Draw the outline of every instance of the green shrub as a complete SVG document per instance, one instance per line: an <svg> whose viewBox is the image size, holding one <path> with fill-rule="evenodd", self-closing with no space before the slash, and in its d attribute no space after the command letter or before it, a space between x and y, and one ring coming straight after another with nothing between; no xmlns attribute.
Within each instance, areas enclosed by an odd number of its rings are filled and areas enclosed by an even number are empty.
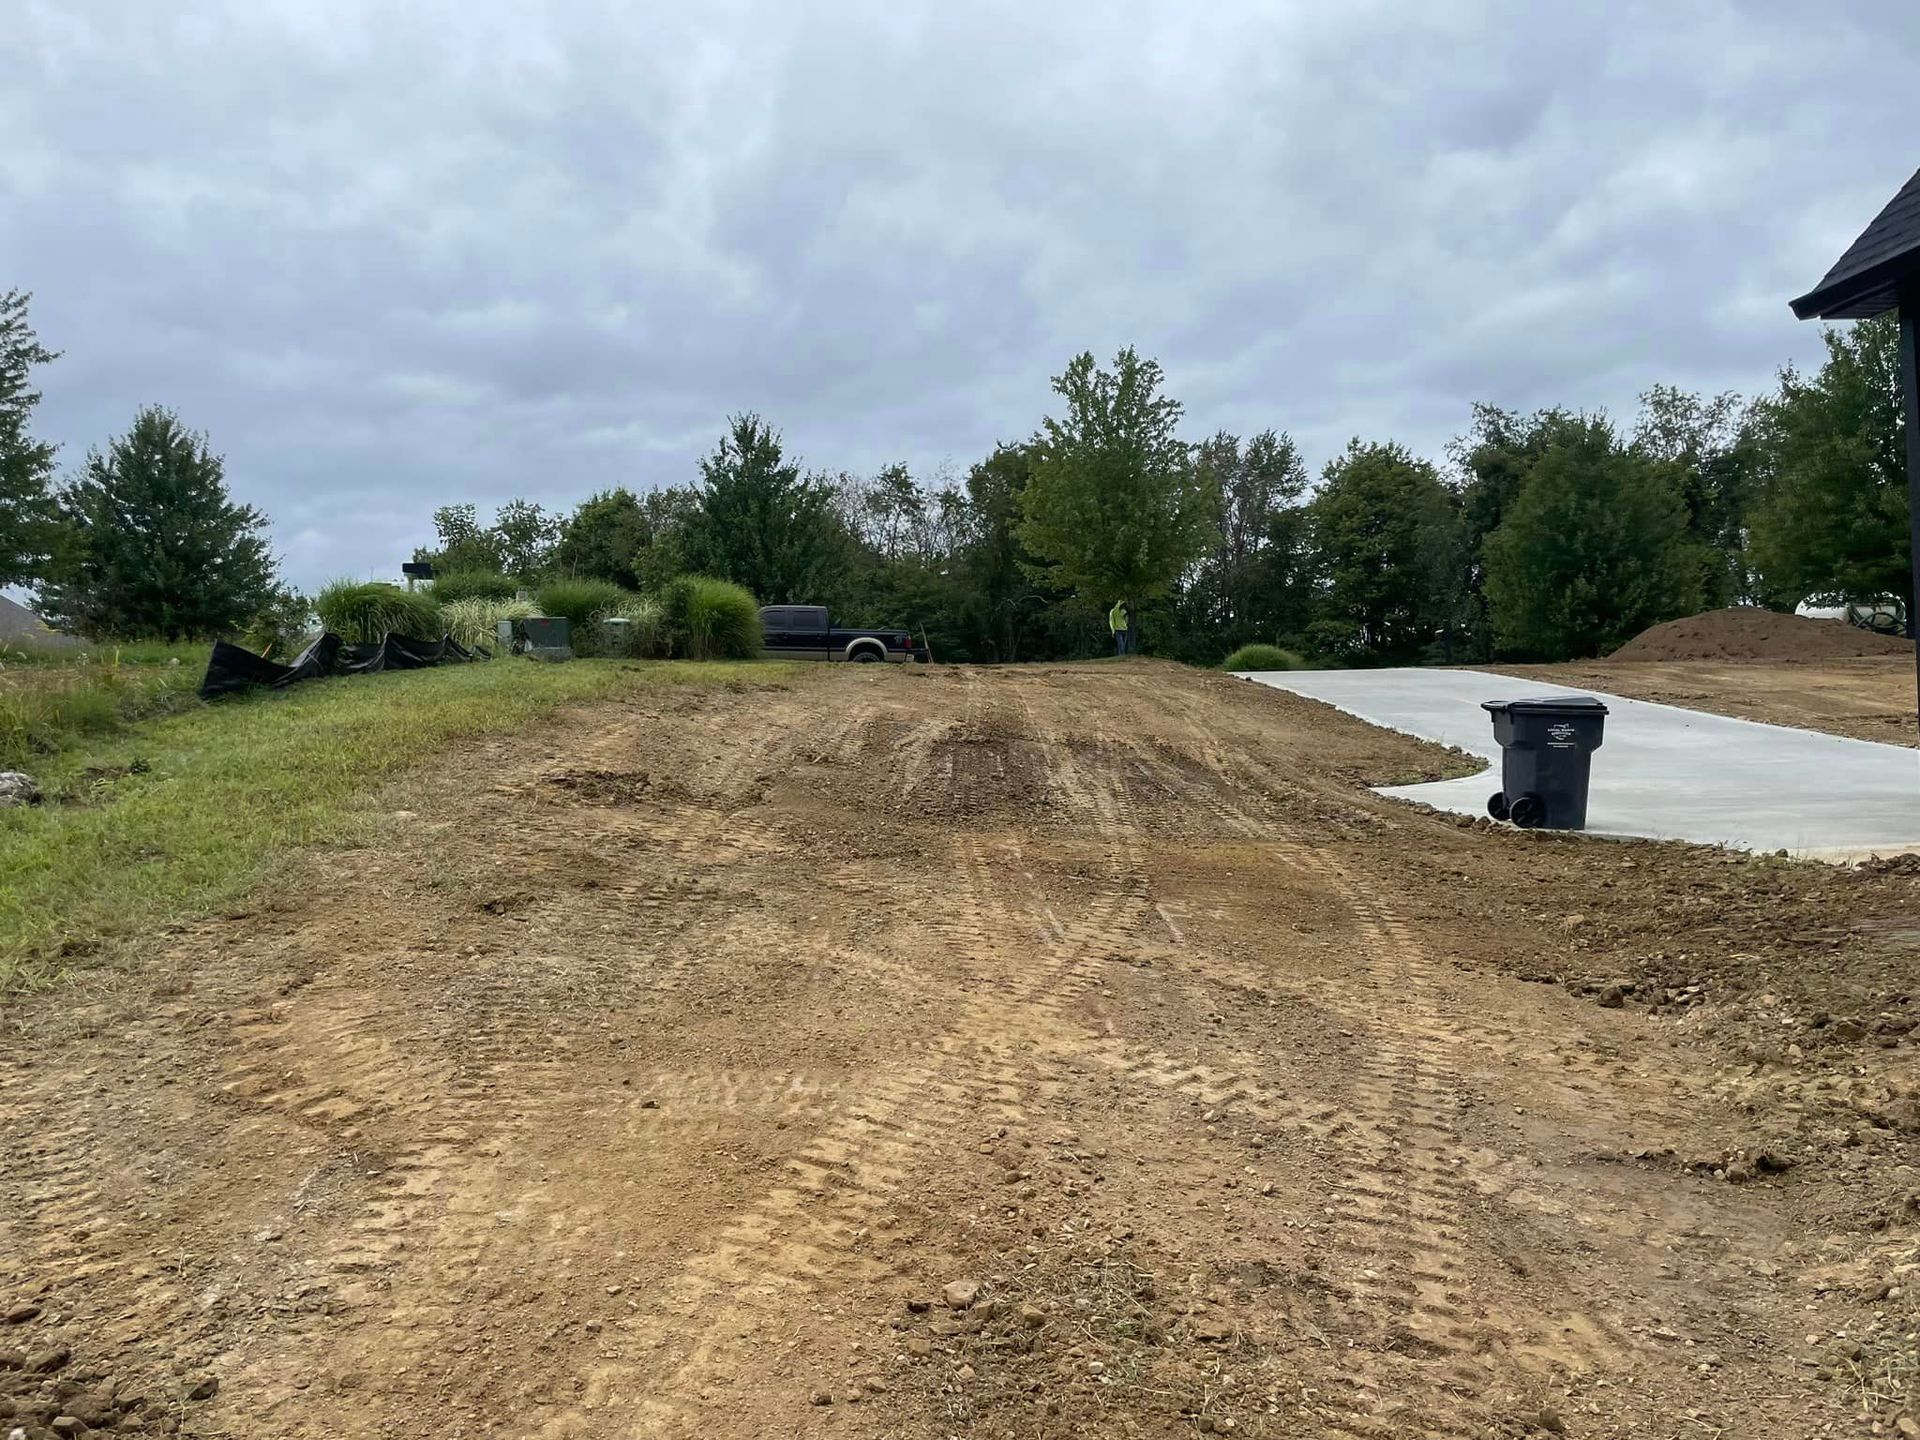
<svg viewBox="0 0 1920 1440"><path fill-rule="evenodd" d="M433 597L443 604L472 599L512 601L521 587L513 577L495 571L454 571L435 577L430 586Z"/></svg>
<svg viewBox="0 0 1920 1440"><path fill-rule="evenodd" d="M1305 661L1296 653L1270 645L1257 643L1242 646L1222 662L1221 668L1228 671L1272 671L1305 669Z"/></svg>
<svg viewBox="0 0 1920 1440"><path fill-rule="evenodd" d="M370 644L379 642L389 633L425 640L439 639L444 633L440 608L435 598L423 592L411 592L389 582L359 582L340 580L323 587L314 604L323 626L349 644Z"/></svg>
<svg viewBox="0 0 1920 1440"><path fill-rule="evenodd" d="M278 590L255 613L240 641L244 646L263 656L285 662L299 654L314 637L313 602L295 590Z"/></svg>
<svg viewBox="0 0 1920 1440"><path fill-rule="evenodd" d="M665 617L659 601L629 594L618 606L596 613L586 628L574 634L574 649L582 655L645 659L663 659L671 652ZM625 620L625 625L610 624L616 620Z"/></svg>
<svg viewBox="0 0 1920 1440"><path fill-rule="evenodd" d="M629 603L633 597L619 586L607 581L590 579L555 580L541 586L535 597L542 615L566 618L575 632L586 631L596 616L617 611L623 605Z"/></svg>
<svg viewBox="0 0 1920 1440"><path fill-rule="evenodd" d="M490 650L497 648L497 626L499 621L530 618L541 614L540 608L531 602L512 599L501 600L482 597L471 597L450 602L441 608L447 634L457 643L469 649Z"/></svg>
<svg viewBox="0 0 1920 1440"><path fill-rule="evenodd" d="M747 589L733 583L700 576L680 576L666 587L661 598L667 633L675 649L687 659L753 658L761 651L762 633L757 603Z"/></svg>

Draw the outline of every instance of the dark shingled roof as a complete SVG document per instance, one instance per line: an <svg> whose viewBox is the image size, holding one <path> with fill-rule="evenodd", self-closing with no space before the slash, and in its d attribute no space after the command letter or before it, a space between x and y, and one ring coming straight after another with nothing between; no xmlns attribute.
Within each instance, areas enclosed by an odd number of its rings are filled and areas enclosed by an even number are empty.
<svg viewBox="0 0 1920 1440"><path fill-rule="evenodd" d="M1920 285L1920 170L1909 181L1841 257L1814 290L1790 303L1797 318L1854 319L1870 318L1897 307L1901 287Z"/></svg>

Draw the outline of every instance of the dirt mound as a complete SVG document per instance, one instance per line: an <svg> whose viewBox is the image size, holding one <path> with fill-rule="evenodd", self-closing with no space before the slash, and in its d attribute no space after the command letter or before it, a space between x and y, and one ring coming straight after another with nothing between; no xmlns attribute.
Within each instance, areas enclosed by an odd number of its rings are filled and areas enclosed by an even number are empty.
<svg viewBox="0 0 1920 1440"><path fill-rule="evenodd" d="M1912 641L1875 634L1839 620L1810 619L1748 607L1715 610L1653 626L1618 648L1608 659L1627 661L1815 661L1912 653Z"/></svg>

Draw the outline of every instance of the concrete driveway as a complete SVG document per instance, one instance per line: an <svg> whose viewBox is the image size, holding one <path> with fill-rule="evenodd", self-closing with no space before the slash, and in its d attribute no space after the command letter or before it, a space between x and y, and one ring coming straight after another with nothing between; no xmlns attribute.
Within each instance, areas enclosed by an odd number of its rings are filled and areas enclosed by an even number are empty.
<svg viewBox="0 0 1920 1440"><path fill-rule="evenodd" d="M1411 668L1387 670L1252 672L1243 678L1320 701L1377 725L1457 747L1493 762L1489 772L1443 782L1378 788L1380 793L1456 813L1484 815L1487 798L1499 787L1497 747L1481 701L1595 694L1609 706L1603 747L1594 754L1588 831L1602 835L1681 840L1835 860L1920 850L1920 751L1714 715L1692 710L1477 671Z"/></svg>

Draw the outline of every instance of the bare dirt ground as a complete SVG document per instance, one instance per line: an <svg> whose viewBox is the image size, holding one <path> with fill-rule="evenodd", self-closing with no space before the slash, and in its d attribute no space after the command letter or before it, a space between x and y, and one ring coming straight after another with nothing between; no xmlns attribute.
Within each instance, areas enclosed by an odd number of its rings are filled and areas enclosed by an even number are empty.
<svg viewBox="0 0 1920 1440"><path fill-rule="evenodd" d="M1910 654L1903 657L1844 658L1815 661L1605 661L1574 664L1485 667L1503 673L1766 722L1892 744L1920 745L1914 662Z"/></svg>
<svg viewBox="0 0 1920 1440"><path fill-rule="evenodd" d="M88 1427L212 1437L1314 1436L1776 1436L1896 1434L1916 1360L1919 866L1840 871L1686 849L1517 834L1395 806L1358 785L1445 768L1450 757L1269 689L1147 662L995 671L858 669L579 711L516 741L476 746L397 796L389 846L316 859L303 886L201 927L137 973L92 976L11 1009L0 1043L0 1406L29 1440Z"/></svg>

